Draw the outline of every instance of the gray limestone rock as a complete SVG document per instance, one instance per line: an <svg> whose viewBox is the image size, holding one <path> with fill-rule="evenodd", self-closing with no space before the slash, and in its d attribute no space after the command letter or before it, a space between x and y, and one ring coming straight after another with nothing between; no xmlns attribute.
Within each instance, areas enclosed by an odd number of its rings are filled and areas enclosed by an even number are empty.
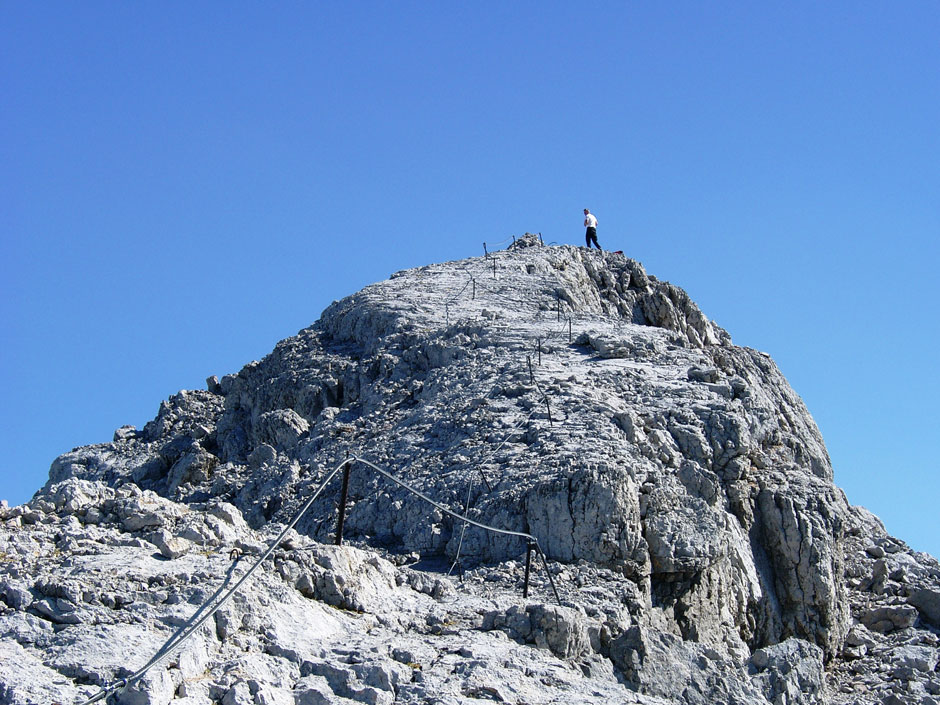
<svg viewBox="0 0 940 705"><path fill-rule="evenodd" d="M939 564L889 536L875 516L849 505L836 486L822 436L806 408L768 355L738 346L677 287L647 274L639 263L621 255L542 245L529 233L507 251L398 273L329 306L315 324L278 344L266 358L166 400L142 430L119 428L112 443L77 448L52 462L48 482L26 506L0 508L0 702L77 702L133 672L231 585L241 586L176 652L118 695L119 702L254 705L317 703L616 702L641 704L929 702L937 693ZM387 476L356 460L350 467L342 547L334 545L341 479L327 475L353 455L383 468ZM238 582L302 508L307 511L242 585ZM529 601L521 600L529 535L540 549L529 568Z"/></svg>
<svg viewBox="0 0 940 705"><path fill-rule="evenodd" d="M752 680L759 684L766 698L772 703L785 702L813 703L822 702L824 683L824 669L821 649L800 639L791 638L783 642L755 651L749 660L754 673Z"/></svg>
<svg viewBox="0 0 940 705"><path fill-rule="evenodd" d="M487 614L484 620L484 629L505 629L512 638L548 649L561 659L576 659L587 655L591 650L588 621L582 613L570 608L541 604L530 604L523 609L516 604L507 610Z"/></svg>
<svg viewBox="0 0 940 705"><path fill-rule="evenodd" d="M718 702L734 705L758 705L769 702L762 690L762 684L754 682L747 676L742 666L713 649L659 630L635 626L627 630L611 643L610 657L626 678L640 692L671 702L703 705Z"/></svg>
<svg viewBox="0 0 940 705"><path fill-rule="evenodd" d="M875 632L885 633L908 628L913 626L919 613L914 607L907 605L877 607L860 614L860 622Z"/></svg>
<svg viewBox="0 0 940 705"><path fill-rule="evenodd" d="M910 595L907 602L917 608L923 620L935 627L940 628L940 589L922 588Z"/></svg>
<svg viewBox="0 0 940 705"><path fill-rule="evenodd" d="M5 579L0 582L0 596L7 605L13 609L22 610L29 606L33 600L33 596L25 584L13 579Z"/></svg>
<svg viewBox="0 0 940 705"><path fill-rule="evenodd" d="M184 538L174 536L166 530L161 529L149 536L148 540L156 546L160 552L165 558L174 559L182 556L192 549L192 543Z"/></svg>

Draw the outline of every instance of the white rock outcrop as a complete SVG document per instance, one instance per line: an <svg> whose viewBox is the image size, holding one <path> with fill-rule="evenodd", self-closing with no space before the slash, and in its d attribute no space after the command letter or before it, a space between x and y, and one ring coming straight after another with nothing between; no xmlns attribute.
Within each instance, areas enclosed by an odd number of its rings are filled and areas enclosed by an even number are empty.
<svg viewBox="0 0 940 705"><path fill-rule="evenodd" d="M435 501L435 506L361 462L351 464L343 546L333 546L341 482L336 476L239 590L176 650L112 697L114 702L209 704L557 702L691 703L940 703L938 641L940 566L929 556L912 552L836 488L822 437L805 407L767 355L738 346L681 291L620 254L541 246L528 235L505 252L398 273L328 307L316 324L279 343L267 358L165 401L144 429L119 428L112 443L79 448L53 461L48 482L24 507L0 508L0 703L81 703L141 669L176 633L240 580L349 453L375 464ZM533 535L541 552L531 553L529 600L522 598L528 543L519 534Z"/></svg>

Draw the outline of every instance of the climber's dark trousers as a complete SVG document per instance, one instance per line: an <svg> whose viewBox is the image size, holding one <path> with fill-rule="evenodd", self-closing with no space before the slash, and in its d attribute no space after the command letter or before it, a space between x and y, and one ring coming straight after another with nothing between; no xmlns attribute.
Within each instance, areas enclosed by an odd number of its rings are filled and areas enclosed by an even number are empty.
<svg viewBox="0 0 940 705"><path fill-rule="evenodd" d="M596 233L596 228L592 227L587 227L585 236L586 242L586 246L589 250L592 242L597 249L601 249L598 243Z"/></svg>

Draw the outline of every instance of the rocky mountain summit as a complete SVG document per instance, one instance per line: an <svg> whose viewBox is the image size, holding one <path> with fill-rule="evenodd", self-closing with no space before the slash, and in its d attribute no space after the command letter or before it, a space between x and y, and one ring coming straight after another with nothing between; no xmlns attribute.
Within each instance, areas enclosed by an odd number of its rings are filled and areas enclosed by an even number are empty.
<svg viewBox="0 0 940 705"><path fill-rule="evenodd" d="M80 703L270 705L430 703L845 704L940 703L940 563L887 534L877 517L848 503L834 483L824 441L804 405L766 354L739 347L681 291L621 254L543 246L528 234L504 252L406 271L330 305L314 325L279 343L265 359L166 400L144 429L118 428L112 443L79 448L54 460L48 482L27 505L0 508L0 703Z"/></svg>

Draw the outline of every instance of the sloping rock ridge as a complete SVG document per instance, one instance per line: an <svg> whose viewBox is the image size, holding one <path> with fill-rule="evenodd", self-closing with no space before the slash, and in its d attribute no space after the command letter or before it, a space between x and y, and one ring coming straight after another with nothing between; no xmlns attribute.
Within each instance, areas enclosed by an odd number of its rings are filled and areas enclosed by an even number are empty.
<svg viewBox="0 0 940 705"><path fill-rule="evenodd" d="M940 703L940 564L889 535L875 516L849 504L835 484L822 437L807 410L768 355L738 346L677 287L657 279L624 255L541 245L529 234L503 252L398 273L326 308L319 321L238 372L168 399L144 429L118 428L112 443L79 448L54 460L47 484L24 506L0 508L0 703L87 703L267 705L329 703L775 703ZM333 471L349 460L342 545L335 545L341 474ZM205 617L182 643L173 637ZM411 488L395 483L361 460L383 469ZM138 674L166 646L164 657ZM310 504L293 529L283 530Z"/></svg>

